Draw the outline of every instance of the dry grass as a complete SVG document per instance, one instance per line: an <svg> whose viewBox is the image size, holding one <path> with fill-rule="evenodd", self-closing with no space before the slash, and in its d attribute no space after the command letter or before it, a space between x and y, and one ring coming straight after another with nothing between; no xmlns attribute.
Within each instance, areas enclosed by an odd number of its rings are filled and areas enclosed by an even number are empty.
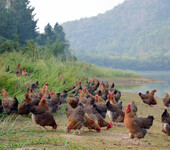
<svg viewBox="0 0 170 150"><path fill-rule="evenodd" d="M144 104L140 99L138 95L130 93L123 93L121 99L123 102L123 111L127 104L134 100L138 107L138 116L146 117L148 115L153 115L155 118L154 123L150 130L148 130L149 133L145 137L145 138L141 140L141 145L137 146L137 141L131 139L127 140L121 141L123 137L128 137L128 130L124 127L116 126L107 131L104 127L101 133L93 132L88 131L85 127L83 132L79 135L74 132L68 133L66 132L65 127L67 124L67 119L63 108L55 114L55 118L58 125L57 131L51 131L51 128L49 127L49 131L43 130L37 125L33 124L30 116L18 116L14 120L14 116L7 118L2 118L0 122L0 132L2 133L0 136L0 149L8 149L19 148L23 149L27 148L54 149L78 149L89 150L96 149L100 150L123 149L144 149L148 150L152 149L156 150L157 149L169 149L170 145L170 137L166 136L165 134L161 132L161 123L160 121L162 112L164 111L164 107L161 99L157 98L158 106L150 107ZM108 117L106 121L109 121Z"/></svg>

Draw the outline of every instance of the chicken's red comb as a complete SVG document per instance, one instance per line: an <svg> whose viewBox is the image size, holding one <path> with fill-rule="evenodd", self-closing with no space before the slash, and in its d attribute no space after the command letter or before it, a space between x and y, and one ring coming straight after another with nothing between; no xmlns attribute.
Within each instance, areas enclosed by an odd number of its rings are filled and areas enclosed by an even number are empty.
<svg viewBox="0 0 170 150"><path fill-rule="evenodd" d="M52 96L54 93L52 90L51 92Z"/></svg>
<svg viewBox="0 0 170 150"><path fill-rule="evenodd" d="M3 94L4 89L2 89L1 92Z"/></svg>
<svg viewBox="0 0 170 150"><path fill-rule="evenodd" d="M128 104L127 107L130 107L131 105L132 104Z"/></svg>
<svg viewBox="0 0 170 150"><path fill-rule="evenodd" d="M107 126L107 130L111 128L112 128L113 124L111 123L110 122Z"/></svg>
<svg viewBox="0 0 170 150"><path fill-rule="evenodd" d="M88 87L84 87L83 90L86 90L87 88Z"/></svg>
<svg viewBox="0 0 170 150"><path fill-rule="evenodd" d="M93 80L96 80L96 77L94 77Z"/></svg>

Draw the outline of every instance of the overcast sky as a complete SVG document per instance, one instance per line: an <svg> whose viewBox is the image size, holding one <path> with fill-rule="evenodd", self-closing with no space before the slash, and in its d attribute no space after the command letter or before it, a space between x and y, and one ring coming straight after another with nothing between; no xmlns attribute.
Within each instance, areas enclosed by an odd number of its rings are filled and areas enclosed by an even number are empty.
<svg viewBox="0 0 170 150"><path fill-rule="evenodd" d="M49 23L53 26L57 22L60 24L64 22L70 21L82 18L95 16L99 14L99 13L103 13L106 11L111 9L115 6L123 2L125 0L30 0L30 2L31 6L35 7L35 11L36 15L35 19L39 19L38 24L37 24L40 29L41 33L48 22Z"/></svg>

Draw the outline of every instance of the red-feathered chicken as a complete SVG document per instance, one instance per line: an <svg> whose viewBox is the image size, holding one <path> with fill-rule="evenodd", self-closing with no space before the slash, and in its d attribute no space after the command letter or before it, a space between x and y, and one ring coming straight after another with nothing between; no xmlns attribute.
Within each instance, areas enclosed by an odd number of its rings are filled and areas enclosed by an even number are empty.
<svg viewBox="0 0 170 150"><path fill-rule="evenodd" d="M134 138L134 137L138 139L139 141L138 145L139 143L140 145L140 139L145 137L144 136L147 134L147 130L145 129L149 129L152 126L154 118L153 116L149 116L146 118L139 117L141 118L136 117L133 111L132 112L131 104L127 104L129 105L127 106L125 112L124 123L129 132L130 138Z"/></svg>
<svg viewBox="0 0 170 150"><path fill-rule="evenodd" d="M139 94L140 98L141 96L142 101L150 106L152 105L156 105L157 103L155 97L154 99L154 94L156 91L157 90L153 90L149 93L144 94L140 93Z"/></svg>
<svg viewBox="0 0 170 150"><path fill-rule="evenodd" d="M8 114L9 115L15 113L17 113L18 109L18 101L16 97L15 98L15 95L13 99L9 97L7 91L3 89L2 88L1 92L3 96L3 99L2 104L4 112Z"/></svg>

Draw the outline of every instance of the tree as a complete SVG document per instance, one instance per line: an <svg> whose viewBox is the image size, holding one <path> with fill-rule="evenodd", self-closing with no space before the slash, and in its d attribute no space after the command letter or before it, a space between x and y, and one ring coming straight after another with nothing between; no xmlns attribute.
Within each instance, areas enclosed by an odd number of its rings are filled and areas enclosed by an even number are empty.
<svg viewBox="0 0 170 150"><path fill-rule="evenodd" d="M35 38L37 34L36 30L37 28L37 20L34 20L34 18L35 14L33 14L34 8L29 5L30 4L29 0L19 0L21 1L15 0L0 0L0 18L1 22L0 27L0 36L1 36L8 39L12 39L13 35L13 34L17 34L19 37L19 42L22 44L26 43L27 40L35 39Z"/></svg>

